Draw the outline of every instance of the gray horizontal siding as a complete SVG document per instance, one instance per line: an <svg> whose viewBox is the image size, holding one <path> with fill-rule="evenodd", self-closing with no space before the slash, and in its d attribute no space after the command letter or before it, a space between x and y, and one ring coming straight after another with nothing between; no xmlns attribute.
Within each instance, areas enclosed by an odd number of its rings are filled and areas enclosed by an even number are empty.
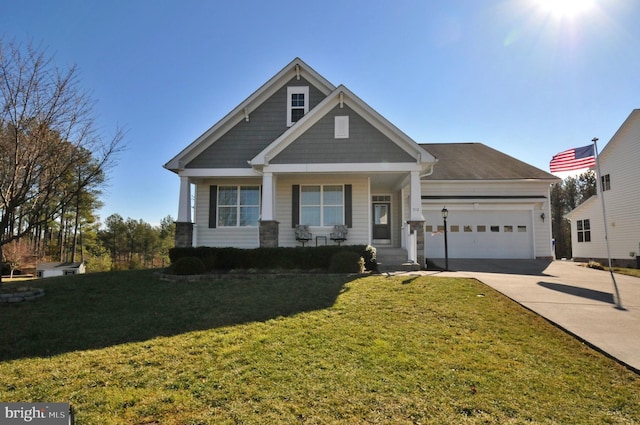
<svg viewBox="0 0 640 425"><path fill-rule="evenodd" d="M299 80L294 78L281 88L272 96L263 103L249 115L249 122L241 121L212 144L186 166L186 168L249 168L247 161L255 156L289 128L286 125L287 91L288 86L309 86L310 110L325 98L323 93L303 78Z"/></svg>
<svg viewBox="0 0 640 425"><path fill-rule="evenodd" d="M273 164L309 163L366 163L389 162L415 162L414 158L402 149L349 107L344 105L343 109L337 106L296 140L269 162ZM334 139L334 116L349 116L349 139Z"/></svg>

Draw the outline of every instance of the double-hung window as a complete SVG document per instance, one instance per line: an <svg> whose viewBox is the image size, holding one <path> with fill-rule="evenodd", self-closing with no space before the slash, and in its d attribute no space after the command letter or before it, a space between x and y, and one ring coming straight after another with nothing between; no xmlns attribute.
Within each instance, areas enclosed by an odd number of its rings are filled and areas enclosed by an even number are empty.
<svg viewBox="0 0 640 425"><path fill-rule="evenodd" d="M331 226L344 224L344 186L340 185L305 185L300 187L300 220L301 224L316 226Z"/></svg>
<svg viewBox="0 0 640 425"><path fill-rule="evenodd" d="M602 191L606 191L611 190L611 187L610 174L606 174L606 175L601 176L601 187Z"/></svg>
<svg viewBox="0 0 640 425"><path fill-rule="evenodd" d="M260 208L260 186L220 186L218 189L218 226L223 227L236 227L257 226Z"/></svg>
<svg viewBox="0 0 640 425"><path fill-rule="evenodd" d="M287 126L290 127L304 116L309 110L309 86L293 86L287 88Z"/></svg>
<svg viewBox="0 0 640 425"><path fill-rule="evenodd" d="M583 220L577 220L577 236L578 242L591 242L590 225L590 219L585 219Z"/></svg>

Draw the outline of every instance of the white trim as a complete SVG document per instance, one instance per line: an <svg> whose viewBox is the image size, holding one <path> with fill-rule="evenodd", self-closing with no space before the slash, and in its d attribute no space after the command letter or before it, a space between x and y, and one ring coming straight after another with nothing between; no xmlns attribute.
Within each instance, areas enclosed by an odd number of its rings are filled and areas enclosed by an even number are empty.
<svg viewBox="0 0 640 425"><path fill-rule="evenodd" d="M178 171L181 177L261 177L263 174L252 168L215 168L210 169L200 168L190 168Z"/></svg>
<svg viewBox="0 0 640 425"><path fill-rule="evenodd" d="M418 171L411 171L410 182L410 221L423 221L425 220L422 209L422 202L421 195L422 195L420 179Z"/></svg>
<svg viewBox="0 0 640 425"><path fill-rule="evenodd" d="M261 216L260 220L270 221L274 219L275 203L275 181L274 177L272 173L264 173L262 183L262 199Z"/></svg>
<svg viewBox="0 0 640 425"><path fill-rule="evenodd" d="M292 105L292 95L296 94L300 94L304 95L303 102L303 118L309 111L309 86L288 86L287 89L287 114L286 123L287 127L290 127L298 121L292 121L292 109L300 109L300 107Z"/></svg>
<svg viewBox="0 0 640 425"><path fill-rule="evenodd" d="M317 173L321 172L330 173L360 173L364 172L371 173L384 173L407 172L414 171L419 172L421 168L420 164L410 163L333 163L329 164L321 163L316 164L271 164L264 167L262 172L285 173Z"/></svg>
<svg viewBox="0 0 640 425"><path fill-rule="evenodd" d="M191 222L191 184L189 178L190 177L182 176L180 178L180 185L179 200L178 213L177 222Z"/></svg>
<svg viewBox="0 0 640 425"><path fill-rule="evenodd" d="M349 116L348 115L344 116L334 116L334 139L349 139Z"/></svg>

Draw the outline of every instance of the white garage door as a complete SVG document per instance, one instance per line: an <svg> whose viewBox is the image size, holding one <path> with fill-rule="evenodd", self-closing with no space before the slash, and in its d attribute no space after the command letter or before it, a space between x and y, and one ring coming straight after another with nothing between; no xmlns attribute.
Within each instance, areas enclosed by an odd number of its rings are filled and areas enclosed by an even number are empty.
<svg viewBox="0 0 640 425"><path fill-rule="evenodd" d="M447 238L449 258L496 258L529 259L534 258L533 243L533 229L531 221L531 211L450 211L447 222L448 228ZM444 258L444 234L441 218L439 223L430 223L427 217L426 238L426 258Z"/></svg>

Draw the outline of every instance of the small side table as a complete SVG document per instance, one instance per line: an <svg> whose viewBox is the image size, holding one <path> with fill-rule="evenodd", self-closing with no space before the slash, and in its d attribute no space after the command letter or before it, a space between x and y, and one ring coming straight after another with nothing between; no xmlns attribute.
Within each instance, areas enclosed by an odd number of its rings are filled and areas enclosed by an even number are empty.
<svg viewBox="0 0 640 425"><path fill-rule="evenodd" d="M316 236L315 240L316 246L317 248L319 239L323 239L324 241L324 245L326 246L328 242L327 237L328 236Z"/></svg>

